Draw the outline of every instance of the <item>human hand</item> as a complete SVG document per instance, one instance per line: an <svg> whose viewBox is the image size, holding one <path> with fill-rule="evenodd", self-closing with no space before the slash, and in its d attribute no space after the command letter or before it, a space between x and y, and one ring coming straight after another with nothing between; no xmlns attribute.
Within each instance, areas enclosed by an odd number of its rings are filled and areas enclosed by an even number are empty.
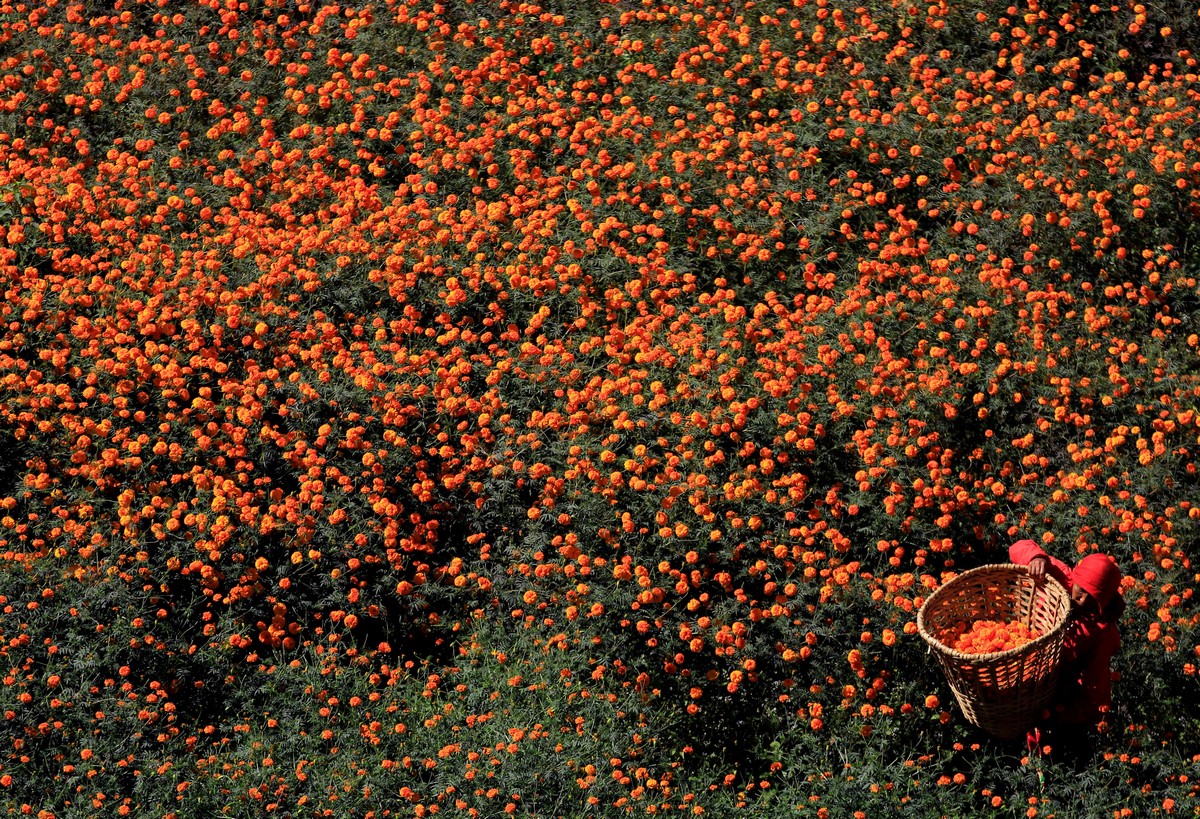
<svg viewBox="0 0 1200 819"><path fill-rule="evenodd" d="M1039 555L1030 560L1027 566L1027 571L1036 583L1040 583L1045 577L1049 564L1049 560L1046 556Z"/></svg>

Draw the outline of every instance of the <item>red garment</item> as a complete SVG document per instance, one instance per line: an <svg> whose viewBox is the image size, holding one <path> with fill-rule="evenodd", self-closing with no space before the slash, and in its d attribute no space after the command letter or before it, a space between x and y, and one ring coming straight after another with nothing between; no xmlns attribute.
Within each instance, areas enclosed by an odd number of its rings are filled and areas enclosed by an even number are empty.
<svg viewBox="0 0 1200 819"><path fill-rule="evenodd" d="M1035 557L1046 557L1049 561L1048 572L1069 590L1077 583L1096 599L1098 606L1080 612L1073 606L1063 641L1059 685L1056 693L1055 714L1061 721L1093 725L1103 719L1103 713L1111 704L1111 660L1121 643L1117 622L1124 608L1123 599L1118 595L1120 572L1108 556L1088 555L1074 569L1042 550L1034 541L1025 539L1010 546L1010 561L1027 566ZM1111 569L1101 566L1094 557L1104 561Z"/></svg>

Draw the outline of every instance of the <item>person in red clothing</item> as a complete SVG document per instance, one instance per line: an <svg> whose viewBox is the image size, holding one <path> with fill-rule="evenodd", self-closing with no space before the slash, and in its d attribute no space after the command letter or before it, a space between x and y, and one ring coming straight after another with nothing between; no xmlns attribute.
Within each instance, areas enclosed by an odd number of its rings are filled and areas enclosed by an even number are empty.
<svg viewBox="0 0 1200 819"><path fill-rule="evenodd" d="M1010 546L1010 561L1027 566L1030 575L1038 582L1048 574L1068 588L1071 598L1071 611L1063 640L1059 681L1050 719L1054 723L1078 733L1094 728L1102 721L1112 702L1111 661L1120 645L1118 622L1124 610L1124 601L1120 594L1121 571L1111 557L1096 552L1085 556L1072 568L1062 561L1049 555L1033 541L1025 539Z"/></svg>

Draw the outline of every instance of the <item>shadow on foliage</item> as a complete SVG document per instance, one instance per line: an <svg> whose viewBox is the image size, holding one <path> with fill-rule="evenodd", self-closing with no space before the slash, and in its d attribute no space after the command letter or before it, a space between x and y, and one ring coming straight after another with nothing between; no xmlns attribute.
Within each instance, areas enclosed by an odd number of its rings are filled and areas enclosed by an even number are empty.
<svg viewBox="0 0 1200 819"><path fill-rule="evenodd" d="M25 462L24 449L10 429L0 432L0 498L12 496L16 491L20 483L20 477L25 469Z"/></svg>
<svg viewBox="0 0 1200 819"><path fill-rule="evenodd" d="M16 438L11 431L0 432L0 497L7 497L12 495L17 488L17 477L23 464Z"/></svg>

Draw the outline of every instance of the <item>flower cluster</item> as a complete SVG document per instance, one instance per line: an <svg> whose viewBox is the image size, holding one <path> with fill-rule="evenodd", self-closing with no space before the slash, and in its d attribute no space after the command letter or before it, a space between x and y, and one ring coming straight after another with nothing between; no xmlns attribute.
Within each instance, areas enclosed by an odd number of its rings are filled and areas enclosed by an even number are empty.
<svg viewBox="0 0 1200 819"><path fill-rule="evenodd" d="M1020 620L1009 622L982 619L969 622L958 622L938 639L955 650L971 654L985 654L1005 651L1017 648L1041 636L1037 630Z"/></svg>

